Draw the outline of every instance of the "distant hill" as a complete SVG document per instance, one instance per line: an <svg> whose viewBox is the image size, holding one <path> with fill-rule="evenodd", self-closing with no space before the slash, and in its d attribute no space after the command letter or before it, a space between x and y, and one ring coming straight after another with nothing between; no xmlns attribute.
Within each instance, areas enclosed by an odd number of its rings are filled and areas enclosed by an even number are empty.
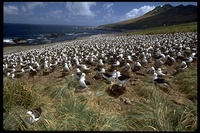
<svg viewBox="0 0 200 133"><path fill-rule="evenodd" d="M191 5L184 6L182 5L177 6L173 7L173 6L169 4L165 4L163 7L159 6L143 15L139 17L132 19L116 23L103 25L102 25L97 28L104 28L117 30L118 29L125 29L129 30L142 29L146 28L162 26L179 24L191 22L197 22L197 6Z"/></svg>

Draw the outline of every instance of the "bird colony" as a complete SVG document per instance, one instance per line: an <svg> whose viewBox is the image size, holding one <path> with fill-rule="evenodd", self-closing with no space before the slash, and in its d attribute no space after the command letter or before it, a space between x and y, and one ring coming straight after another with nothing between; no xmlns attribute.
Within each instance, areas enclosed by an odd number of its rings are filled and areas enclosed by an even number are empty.
<svg viewBox="0 0 200 133"><path fill-rule="evenodd" d="M61 42L51 46L47 45L38 49L32 49L27 51L23 51L15 53L3 54L3 71L4 77L15 78L30 78L34 79L49 75L60 75L56 78L64 78L67 76L73 77L79 81L80 86L84 89L93 84L100 82L102 80L111 85L116 82L120 87L124 87L128 84L133 86L137 79L141 81L146 75L152 75L152 84L159 85L161 81L165 87L169 86L168 83L163 83L166 76L171 77L187 69L197 62L197 44L198 46L197 32L189 32L185 33L164 34L148 35L115 36L110 37L94 36L87 39L68 41L70 42ZM137 77L139 74L140 78Z"/></svg>

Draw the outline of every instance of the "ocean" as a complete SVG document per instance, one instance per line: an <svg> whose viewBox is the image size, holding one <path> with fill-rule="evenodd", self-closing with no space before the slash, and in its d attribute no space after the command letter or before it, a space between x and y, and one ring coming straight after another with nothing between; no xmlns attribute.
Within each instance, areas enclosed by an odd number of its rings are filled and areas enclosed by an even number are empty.
<svg viewBox="0 0 200 133"><path fill-rule="evenodd" d="M51 25L31 24L16 24L4 23L3 28L3 41L4 45L15 44L22 44L31 45L42 44L51 43L69 40L75 39L79 37L89 36L93 35L102 34L111 34L116 33L116 31L104 30L94 29L90 27L85 26L81 26L61 25Z"/></svg>

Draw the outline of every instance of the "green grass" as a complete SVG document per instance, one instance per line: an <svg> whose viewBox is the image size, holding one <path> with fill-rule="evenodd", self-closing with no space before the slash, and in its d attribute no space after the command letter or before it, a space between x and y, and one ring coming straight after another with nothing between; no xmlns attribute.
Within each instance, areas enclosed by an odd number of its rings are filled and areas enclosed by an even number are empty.
<svg viewBox="0 0 200 133"><path fill-rule="evenodd" d="M142 29L140 30L136 30L129 33L135 35L139 34L144 35L160 34L176 33L179 32L196 32L197 30L197 22L193 22L191 23L179 24L172 26L167 26L157 27ZM121 35L125 35L127 34L123 34Z"/></svg>
<svg viewBox="0 0 200 133"><path fill-rule="evenodd" d="M29 84L23 80L19 80L6 78L3 79L4 86L3 91L3 106L4 110L3 115L3 128L6 130L22 130L45 131L195 131L197 128L197 68L179 73L170 81L175 89L173 90L174 94L169 94L165 93L153 84L152 85L151 76L145 77L142 84L134 88L135 95L130 96L137 99L132 105L124 105L123 113L119 112L116 107L117 103L121 103L117 99L110 96L105 91L109 87L103 82L99 82L91 89L91 93L87 92L76 93L74 90L78 85L77 79L68 78L66 83L62 85L50 84L48 86L44 87L37 85ZM27 111L40 105L43 111L41 119L33 124L28 124L24 119ZM182 94L182 99L187 101L184 105L182 104L175 103L173 98L178 97L175 94ZM149 101L145 103L142 99L145 99Z"/></svg>

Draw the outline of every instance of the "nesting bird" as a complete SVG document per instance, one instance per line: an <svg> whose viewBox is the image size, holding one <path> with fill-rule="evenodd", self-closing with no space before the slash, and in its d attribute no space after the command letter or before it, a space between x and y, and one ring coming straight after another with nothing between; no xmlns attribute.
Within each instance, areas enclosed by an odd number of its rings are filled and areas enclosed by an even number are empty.
<svg viewBox="0 0 200 133"><path fill-rule="evenodd" d="M81 87L85 88L89 87L86 85L91 85L90 82L86 81L85 76L87 75L84 73L83 72L79 80L79 85L80 83Z"/></svg>
<svg viewBox="0 0 200 133"><path fill-rule="evenodd" d="M85 73L82 73L82 74L79 80L79 84L83 87L86 88L84 87L88 87L87 86L85 82Z"/></svg>
<svg viewBox="0 0 200 133"><path fill-rule="evenodd" d="M187 63L184 61L182 61L176 69L178 71L182 70L180 71L182 71L186 69L187 67Z"/></svg>
<svg viewBox="0 0 200 133"><path fill-rule="evenodd" d="M98 67L103 67L104 65L103 60L101 59L99 59Z"/></svg>
<svg viewBox="0 0 200 133"><path fill-rule="evenodd" d="M162 76L160 77L167 75L164 73L163 72L161 69L162 68L158 68L157 73L158 76Z"/></svg>
<svg viewBox="0 0 200 133"><path fill-rule="evenodd" d="M132 70L134 72L139 71L141 69L142 65L141 66L140 62L136 62Z"/></svg>
<svg viewBox="0 0 200 133"><path fill-rule="evenodd" d="M169 55L167 55L166 58L165 64L170 65L168 66L172 66L176 61L174 58Z"/></svg>
<svg viewBox="0 0 200 133"><path fill-rule="evenodd" d="M83 63L82 68L84 73L90 73L91 72L90 67L88 67L84 64Z"/></svg>
<svg viewBox="0 0 200 133"><path fill-rule="evenodd" d="M144 56L141 62L141 64L144 68L146 66L148 62L146 58L146 56Z"/></svg>
<svg viewBox="0 0 200 133"><path fill-rule="evenodd" d="M76 76L75 74L76 78L77 79L79 80L81 77L82 73L78 67L76 70Z"/></svg>
<svg viewBox="0 0 200 133"><path fill-rule="evenodd" d="M153 67L151 67L148 71L147 73L150 74L154 74L155 72L155 68Z"/></svg>
<svg viewBox="0 0 200 133"><path fill-rule="evenodd" d="M22 77L25 71L22 67L21 70L17 71L15 71L15 77L19 78Z"/></svg>
<svg viewBox="0 0 200 133"><path fill-rule="evenodd" d="M133 61L130 55L127 56L127 61L128 63L132 63Z"/></svg>
<svg viewBox="0 0 200 133"><path fill-rule="evenodd" d="M26 122L33 123L37 121L41 118L41 114L42 112L41 107L37 107L39 108L36 108L27 112L26 113L26 118L24 118L28 121Z"/></svg>
<svg viewBox="0 0 200 133"><path fill-rule="evenodd" d="M131 67L129 63L126 63L126 64L123 69L122 71L127 72L129 71Z"/></svg>
<svg viewBox="0 0 200 133"><path fill-rule="evenodd" d="M124 86L124 85L130 78L130 76L126 75L122 75L118 70L116 73L116 78L117 80L120 84L120 86Z"/></svg>
<svg viewBox="0 0 200 133"><path fill-rule="evenodd" d="M15 74L13 73L7 72L7 77L14 78L15 76Z"/></svg>
<svg viewBox="0 0 200 133"><path fill-rule="evenodd" d="M105 73L105 69L103 68L99 69L98 68L98 73L101 73L99 74Z"/></svg>
<svg viewBox="0 0 200 133"><path fill-rule="evenodd" d="M158 77L157 73L154 73L153 79L153 83L158 86L162 88L168 89L169 88L173 88L171 86L165 79L159 78Z"/></svg>
<svg viewBox="0 0 200 133"><path fill-rule="evenodd" d="M116 77L116 72L118 71L115 70L111 73L113 74L106 73L102 73L103 78L110 82L112 85L113 83L113 81Z"/></svg>
<svg viewBox="0 0 200 133"><path fill-rule="evenodd" d="M120 66L120 62L118 61L114 62L116 63L111 64L111 66L115 67Z"/></svg>

